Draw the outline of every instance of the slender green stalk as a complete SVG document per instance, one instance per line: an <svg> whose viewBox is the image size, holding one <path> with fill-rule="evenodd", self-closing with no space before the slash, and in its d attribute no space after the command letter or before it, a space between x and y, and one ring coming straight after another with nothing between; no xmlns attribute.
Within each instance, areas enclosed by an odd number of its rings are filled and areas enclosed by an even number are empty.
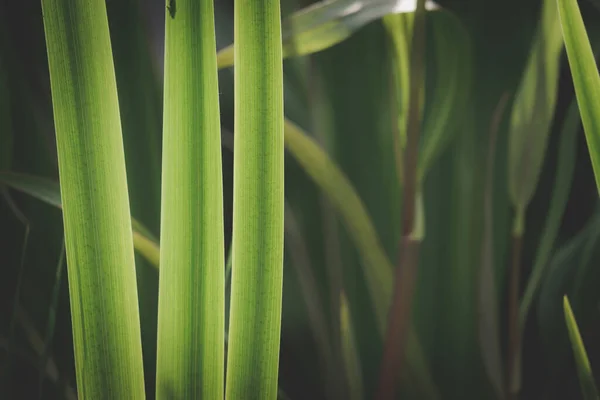
<svg viewBox="0 0 600 400"><path fill-rule="evenodd" d="M419 140L421 129L421 85L412 83L410 87L406 134L407 140L403 158L402 236L400 242L398 264L394 273L394 285L386 332L384 339L384 350L377 391L377 398L383 400L394 398L396 384L395 379L402 370L411 318L412 301L417 274L418 258L420 244L423 239L424 227L422 204L418 187ZM425 43L425 0L418 0L414 18L411 48L410 69L411 83L424 82Z"/></svg>
<svg viewBox="0 0 600 400"><path fill-rule="evenodd" d="M160 269L156 389L158 399L218 399L224 396L224 253L221 154L217 69L216 65L213 0L179 0L167 2L166 24L163 161L162 192Z"/></svg>
<svg viewBox="0 0 600 400"><path fill-rule="evenodd" d="M521 248L524 234L526 212L535 192L542 169L556 104L561 51L563 46L558 27L559 21L555 0L544 0L540 19L525 70L517 91L511 115L509 134L508 183L509 195L515 213L512 236L513 250L509 272L508 303L508 343L506 360L507 364L507 389L509 394L513 395L519 392L521 383L520 368L518 363L521 344L519 316L519 309Z"/></svg>
<svg viewBox="0 0 600 400"><path fill-rule="evenodd" d="M490 128L486 170L486 180L484 198L484 226L481 257L481 269L479 273L478 298L478 331L483 363L498 400L505 398L504 383L502 368L501 346L499 334L499 315L497 301L498 297L497 284L494 271L494 238L493 201L494 167L497 150L496 150L499 128L509 96L507 91L500 99L492 117Z"/></svg>
<svg viewBox="0 0 600 400"><path fill-rule="evenodd" d="M226 398L231 400L246 399L276 399L277 393L283 270L284 196L283 78L280 9L279 0L236 0L234 8L235 78L235 114L236 136L234 147L233 260Z"/></svg>
<svg viewBox="0 0 600 400"><path fill-rule="evenodd" d="M598 189L600 192L600 78L594 56L576 0L558 0L558 12L563 34L564 41L580 111L585 132L590 155Z"/></svg>
<svg viewBox="0 0 600 400"><path fill-rule="evenodd" d="M118 102L105 4L104 0L42 0L42 6L46 38L56 133L71 305L78 393L80 398L116 398L141 399L145 397L137 294L132 233Z"/></svg>
<svg viewBox="0 0 600 400"><path fill-rule="evenodd" d="M577 150L577 137L581 122L577 102L573 100L564 119L558 150L558 161L556 167L556 173L549 210L536 253L530 278L527 283L526 289L520 304L519 315L521 330L523 329L527 318L528 312L547 269L558 234L568 200L574 173Z"/></svg>
<svg viewBox="0 0 600 400"><path fill-rule="evenodd" d="M600 399L596 386L588 357L572 310L567 296L563 296L563 304L565 319L576 363L579 379L583 394L584 400L595 400Z"/></svg>

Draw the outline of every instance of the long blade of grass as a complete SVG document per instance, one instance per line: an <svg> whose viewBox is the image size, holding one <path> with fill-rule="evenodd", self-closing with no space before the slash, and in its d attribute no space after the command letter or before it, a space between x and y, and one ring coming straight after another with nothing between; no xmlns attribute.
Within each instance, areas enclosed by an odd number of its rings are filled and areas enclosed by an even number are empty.
<svg viewBox="0 0 600 400"><path fill-rule="evenodd" d="M412 317L412 306L418 273L419 248L424 237L424 215L418 178L419 148L422 126L421 116L422 102L422 90L420 84L425 78L426 23L425 0L417 0L417 6L414 18L410 57L410 89L406 131L407 141L403 156L403 176L402 219L401 223L402 235L400 239L398 262L394 272L394 279L391 305L389 309L381 365L376 398L383 400L393 399L396 387L395 378L404 365L408 333L410 329Z"/></svg>
<svg viewBox="0 0 600 400"><path fill-rule="evenodd" d="M161 238L159 295L156 398L222 398L224 391L224 235L219 107L215 44L213 0L180 0L167 2L165 60L164 128L161 227Z"/></svg>
<svg viewBox="0 0 600 400"><path fill-rule="evenodd" d="M559 21L554 0L544 0L542 8L540 21L534 40L532 50L516 94L511 116L509 135L508 186L510 199L515 212L512 235L512 249L508 291L508 318L507 377L509 393L518 393L520 389L519 355L521 344L521 329L519 318L519 302L522 248L525 228L525 214L537 187L544 160L556 103L561 50L563 46L558 27Z"/></svg>
<svg viewBox="0 0 600 400"><path fill-rule="evenodd" d="M490 135L488 147L486 174L486 184L484 196L484 228L482 241L481 266L478 289L478 310L479 338L483 363L498 400L505 398L504 387L504 378L502 370L502 360L500 347L498 305L497 306L498 292L494 273L493 202L493 181L498 131L503 118L504 110L508 100L508 93L505 93L501 98L494 112L490 126Z"/></svg>
<svg viewBox="0 0 600 400"><path fill-rule="evenodd" d="M591 46L587 35L585 26L576 0L557 0L558 6L558 12L566 50L580 112L597 186L600 192L600 78Z"/></svg>
<svg viewBox="0 0 600 400"><path fill-rule="evenodd" d="M238 0L234 3L235 71L235 116L233 234L233 257L226 399L276 399L277 386L281 317L283 270L284 196L283 78L280 9L279 0Z"/></svg>
<svg viewBox="0 0 600 400"><path fill-rule="evenodd" d="M42 3L55 121L68 269L78 392L82 398L119 398L140 399L145 397L137 290L134 260L132 232L115 76L112 58L105 1L93 0L83 3L76 0L43 0Z"/></svg>
<svg viewBox="0 0 600 400"><path fill-rule="evenodd" d="M524 213L535 191L544 159L557 96L560 54L563 46L558 27L559 21L554 0L544 0L540 22L528 62L514 101L511 117L509 135L509 192L513 205L518 213Z"/></svg>
<svg viewBox="0 0 600 400"><path fill-rule="evenodd" d="M567 296L563 296L563 304L565 319L576 363L579 379L583 394L584 400L595 400L600 398L596 386L589 361L587 355L576 321Z"/></svg>
<svg viewBox="0 0 600 400"><path fill-rule="evenodd" d="M398 133L394 135L394 146L396 165L400 182L402 181L402 150L406 142L406 133L410 88L410 72L409 68L410 54L410 46L412 39L412 29L414 21L414 13L408 13L404 14L394 14L388 15L383 18L383 22L387 30L392 42L394 71L393 69L393 79L395 84L394 99L397 104L398 116Z"/></svg>
<svg viewBox="0 0 600 400"><path fill-rule="evenodd" d="M60 188L58 183L49 179L26 174L2 171L4 172L0 172L0 183L1 183L16 190L27 194L43 202L58 208L62 208L62 205L60 193Z"/></svg>
<svg viewBox="0 0 600 400"><path fill-rule="evenodd" d="M436 66L434 80L435 88L433 92L431 108L424 116L422 137L420 147L418 174L418 179L422 182L426 175L447 145L453 138L460 123L464 118L470 96L472 83L472 72L471 39L468 32L456 15L444 10L431 13L430 21L432 26L433 40L435 49L433 58Z"/></svg>
<svg viewBox="0 0 600 400"><path fill-rule="evenodd" d="M544 226L542 235L536 253L531 275L528 281L520 306L519 314L520 326L524 326L528 313L548 265L568 200L575 167L577 138L577 130L580 124L579 110L576 101L573 101L568 110L562 128L556 172L549 212Z"/></svg>
<svg viewBox="0 0 600 400"><path fill-rule="evenodd" d="M540 338L548 352L548 366L557 372L564 369L564 364L570 352L568 346L564 346L568 338L568 333L563 319L557 317L563 310L563 296L568 293L571 300L578 296L577 289L574 280L579 271L596 265L593 261L594 250L598 248L600 241L600 213L597 207L595 212L588 220L583 228L554 251L544 278L541 283L536 301L536 308L537 324L540 330Z"/></svg>

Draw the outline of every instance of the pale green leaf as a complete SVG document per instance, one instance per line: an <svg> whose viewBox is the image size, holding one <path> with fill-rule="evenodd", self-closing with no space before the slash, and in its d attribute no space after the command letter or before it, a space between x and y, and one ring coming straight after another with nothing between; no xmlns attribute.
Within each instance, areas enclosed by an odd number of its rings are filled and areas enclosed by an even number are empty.
<svg viewBox="0 0 600 400"><path fill-rule="evenodd" d="M524 326L530 308L549 263L568 200L575 167L576 155L577 135L580 124L579 110L575 101L573 101L563 123L559 147L558 162L556 166L556 173L549 210L536 253L531 275L528 281L520 306L519 314L520 326Z"/></svg>
<svg viewBox="0 0 600 400"><path fill-rule="evenodd" d="M84 3L76 0L42 0L42 7L48 56L58 155L69 282L78 394L83 398L118 398L141 399L145 397L138 304L131 223L119 110L105 2L101 0L91 0Z"/></svg>
<svg viewBox="0 0 600 400"><path fill-rule="evenodd" d="M565 319L569 334L578 373L579 379L583 394L583 398L586 400L595 400L600 398L598 394L592 371L582 339L572 310L567 296L563 296L563 303Z"/></svg>
<svg viewBox="0 0 600 400"><path fill-rule="evenodd" d="M235 102L235 113L233 231L233 254L226 397L231 400L244 399L275 400L277 393L283 274L284 193L283 79L281 21L279 0L236 0L234 4Z"/></svg>
<svg viewBox="0 0 600 400"><path fill-rule="evenodd" d="M162 183L161 238L159 293L156 391L158 399L185 398L222 398L224 393L224 333L225 321L224 298L224 229L223 214L220 129L213 0L179 0L166 3L170 7L165 14L166 23Z"/></svg>
<svg viewBox="0 0 600 400"><path fill-rule="evenodd" d="M592 50L576 0L557 0L559 17L572 76L590 155L598 189L600 192L600 78Z"/></svg>
<svg viewBox="0 0 600 400"><path fill-rule="evenodd" d="M537 186L544 159L556 102L557 95L560 54L563 46L561 38L555 0L544 0L542 10L541 18L528 61L514 100L509 131L509 145L508 178L510 199L518 214L522 216L530 202ZM522 226L517 228L522 231Z"/></svg>

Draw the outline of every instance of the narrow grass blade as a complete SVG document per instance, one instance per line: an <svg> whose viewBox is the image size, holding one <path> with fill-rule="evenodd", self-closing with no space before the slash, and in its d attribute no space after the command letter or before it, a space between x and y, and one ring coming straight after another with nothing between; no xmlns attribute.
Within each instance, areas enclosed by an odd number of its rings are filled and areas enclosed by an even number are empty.
<svg viewBox="0 0 600 400"><path fill-rule="evenodd" d="M490 126L490 135L488 147L486 173L486 183L484 197L484 228L482 241L481 268L479 275L478 296L478 331L483 363L496 395L498 399L505 399L504 378L502 368L502 361L500 341L498 298L498 290L494 270L494 265L493 186L493 180L497 147L498 132L508 99L508 93L505 93L501 98L494 112Z"/></svg>
<svg viewBox="0 0 600 400"><path fill-rule="evenodd" d="M283 22L283 58L307 55L321 51L338 44L369 23L389 14L400 13L412 13L416 8L416 0L335 0L331 1L320 1L295 13ZM221 50L218 55L218 63L220 68L228 67L234 64L233 45ZM439 7L435 2L428 0L425 7L429 10L433 10Z"/></svg>
<svg viewBox="0 0 600 400"><path fill-rule="evenodd" d="M277 385L281 318L283 271L284 195L283 78L280 9L279 0L238 0L234 3L235 71L235 114L233 236L233 256L226 399L276 399Z"/></svg>
<svg viewBox="0 0 600 400"><path fill-rule="evenodd" d="M183 398L222 398L224 391L224 242L220 129L213 0L179 0L167 2L166 23L163 160L160 264L158 328L156 391L158 399Z"/></svg>
<svg viewBox="0 0 600 400"><path fill-rule="evenodd" d="M74 0L42 0L42 6L48 56L56 132L67 258L74 341L78 394L83 398L118 398L141 399L145 397L132 232L115 76L112 58L105 1L93 0L84 3Z"/></svg>
<svg viewBox="0 0 600 400"><path fill-rule="evenodd" d="M568 110L562 128L560 142L558 147L559 151L555 178L549 211L537 249L531 274L529 279L520 305L519 314L520 326L524 326L530 308L544 275L552 253L567 203L573 178L576 158L577 131L580 126L580 118L579 111L576 101L573 101Z"/></svg>
<svg viewBox="0 0 600 400"><path fill-rule="evenodd" d="M409 100L410 86L409 62L410 58L410 46L412 39L412 30L414 19L414 13L408 13L404 14L394 14L388 15L383 18L383 22L388 32L393 44L394 63L395 67L393 73L395 85L395 99L398 106L398 135L396 133L394 142L398 175L401 181L403 175L402 170L402 150L406 143L406 131Z"/></svg>
<svg viewBox="0 0 600 400"><path fill-rule="evenodd" d="M546 349L548 354L549 367L559 371L564 368L565 361L569 354L568 347L564 346L568 337L563 318L556 318L562 312L563 296L567 293L572 300L579 295L575 281L577 274L583 269L597 266L593 256L600 242L600 210L597 209L593 216L587 221L585 226L580 230L563 245L559 247L554 251L543 280L540 286L536 302L537 323L540 329L540 338Z"/></svg>
<svg viewBox="0 0 600 400"><path fill-rule="evenodd" d="M590 155L598 189L600 192L600 78L592 50L578 5L576 0L557 0L559 17L575 90Z"/></svg>
<svg viewBox="0 0 600 400"><path fill-rule="evenodd" d="M382 400L393 400L397 385L396 378L404 369L408 333L412 324L412 307L418 274L419 254L420 245L424 238L424 215L420 185L418 181L419 145L422 132L422 117L423 99L422 83L425 79L426 53L426 13L424 0L418 0L414 19L409 63L410 87L406 134L407 139L403 155L403 160L401 232L398 248L397 264L393 272L393 291L384 338L383 352L375 398Z"/></svg>
<svg viewBox="0 0 600 400"><path fill-rule="evenodd" d="M471 38L459 18L455 15L445 10L430 13L431 28L434 50L435 75L433 79L434 85L431 103L428 110L424 113L423 129L420 147L418 175L418 179L422 182L431 167L455 135L460 123L466 116L465 112L470 98L472 82L472 72Z"/></svg>
<svg viewBox="0 0 600 400"><path fill-rule="evenodd" d="M544 160L548 138L556 104L560 56L563 45L560 35L559 22L556 7L555 0L544 0L542 8L541 18L528 61L514 101L510 123L509 138L509 193L517 214L524 213L535 191Z"/></svg>
<svg viewBox="0 0 600 400"><path fill-rule="evenodd" d="M59 184L49 179L26 174L1 171L0 174L0 183L1 183L16 190L27 194L43 202L58 208L62 208Z"/></svg>
<svg viewBox="0 0 600 400"><path fill-rule="evenodd" d="M563 305L565 318L574 355L578 373L579 379L583 394L583 398L586 400L595 400L600 399L596 386L589 361L587 355L576 321L567 296L563 296Z"/></svg>
<svg viewBox="0 0 600 400"><path fill-rule="evenodd" d="M533 46L517 91L512 111L509 130L508 187L509 195L514 211L511 264L509 272L508 299L508 321L507 372L508 390L514 394L519 392L521 384L519 365L521 342L521 328L519 318L519 302L522 248L527 208L533 197L541 174L556 103L561 52L563 45L560 35L558 14L554 0L544 0L541 12L541 18L534 39Z"/></svg>

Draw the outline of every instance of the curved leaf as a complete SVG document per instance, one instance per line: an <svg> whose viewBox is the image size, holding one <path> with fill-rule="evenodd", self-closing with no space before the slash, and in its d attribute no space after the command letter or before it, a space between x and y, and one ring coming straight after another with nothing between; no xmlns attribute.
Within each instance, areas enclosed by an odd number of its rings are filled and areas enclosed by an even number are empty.
<svg viewBox="0 0 600 400"><path fill-rule="evenodd" d="M600 78L592 50L576 0L558 0L558 12L568 58L578 103L585 132L590 155L598 189L600 192Z"/></svg>
<svg viewBox="0 0 600 400"><path fill-rule="evenodd" d="M600 398L596 387L588 358L576 321L567 296L563 296L563 300L564 314L575 359L578 372L579 379L583 394L584 400L596 400Z"/></svg>

